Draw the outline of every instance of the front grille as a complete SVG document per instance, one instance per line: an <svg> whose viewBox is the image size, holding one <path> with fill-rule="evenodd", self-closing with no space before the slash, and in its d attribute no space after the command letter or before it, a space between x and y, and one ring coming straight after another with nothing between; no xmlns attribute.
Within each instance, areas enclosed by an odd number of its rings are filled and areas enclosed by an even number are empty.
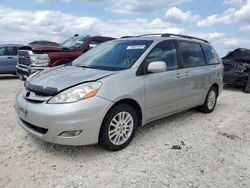
<svg viewBox="0 0 250 188"><path fill-rule="evenodd" d="M41 134L46 134L48 131L48 129L43 128L39 127L27 122L22 119L20 120L29 128Z"/></svg>
<svg viewBox="0 0 250 188"><path fill-rule="evenodd" d="M24 65L30 65L31 63L29 52L28 50L19 50L18 53L18 63Z"/></svg>
<svg viewBox="0 0 250 188"><path fill-rule="evenodd" d="M33 92L38 95L45 96L53 96L58 93L58 89L53 87L42 87L44 86L30 84L29 80L28 82L27 80L24 85L26 90L28 90Z"/></svg>

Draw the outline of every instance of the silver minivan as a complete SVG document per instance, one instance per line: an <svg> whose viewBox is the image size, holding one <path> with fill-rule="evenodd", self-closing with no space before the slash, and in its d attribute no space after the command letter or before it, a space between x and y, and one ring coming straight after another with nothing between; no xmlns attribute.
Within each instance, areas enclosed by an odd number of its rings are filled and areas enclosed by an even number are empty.
<svg viewBox="0 0 250 188"><path fill-rule="evenodd" d="M196 107L202 112L209 113L213 111L216 105L217 98L222 91L223 83L223 66L220 59L215 51L207 41L193 37L173 34L151 34L139 36L126 37L104 43L82 55L71 63L50 69L35 73L28 78L17 95L15 106L17 120L21 127L31 134L43 140L54 143L69 145L83 145L99 143L103 147L113 151L122 149L130 143L134 136L138 127L142 126L151 121Z"/></svg>

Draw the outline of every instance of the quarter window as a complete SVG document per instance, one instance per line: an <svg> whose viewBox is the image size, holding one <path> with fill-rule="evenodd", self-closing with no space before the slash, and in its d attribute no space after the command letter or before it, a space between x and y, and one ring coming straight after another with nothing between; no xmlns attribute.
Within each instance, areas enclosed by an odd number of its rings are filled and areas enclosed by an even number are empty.
<svg viewBox="0 0 250 188"><path fill-rule="evenodd" d="M192 42L187 42L181 41L179 42L182 55L183 61L183 67L186 68L192 67L201 66L205 65L205 59L204 54L200 45L200 44Z"/></svg>
<svg viewBox="0 0 250 188"><path fill-rule="evenodd" d="M203 44L202 46L206 56L207 62L209 65L214 64L218 64L220 62L216 52L215 51L210 45L207 45Z"/></svg>
<svg viewBox="0 0 250 188"><path fill-rule="evenodd" d="M156 45L152 51L151 51L146 59L147 63L149 63L155 61L163 61L165 62L167 66L167 70L173 70L178 68L178 63L177 54L176 43L173 41L165 41Z"/></svg>

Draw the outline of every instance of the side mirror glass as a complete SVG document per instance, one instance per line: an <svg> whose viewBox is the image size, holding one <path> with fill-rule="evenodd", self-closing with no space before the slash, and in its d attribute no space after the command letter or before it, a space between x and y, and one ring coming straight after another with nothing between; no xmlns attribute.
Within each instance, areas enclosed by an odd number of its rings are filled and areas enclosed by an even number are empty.
<svg viewBox="0 0 250 188"><path fill-rule="evenodd" d="M148 72L156 73L165 72L167 69L166 62L162 61L155 61L153 62L152 62L148 64L148 69L147 67Z"/></svg>

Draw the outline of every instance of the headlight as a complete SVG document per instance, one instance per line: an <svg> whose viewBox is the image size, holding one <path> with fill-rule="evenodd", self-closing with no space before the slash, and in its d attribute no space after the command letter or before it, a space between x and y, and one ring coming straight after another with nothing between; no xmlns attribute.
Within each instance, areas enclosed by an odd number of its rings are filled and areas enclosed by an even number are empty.
<svg viewBox="0 0 250 188"><path fill-rule="evenodd" d="M50 60L49 56L46 54L30 54L30 58L32 63L36 65L45 66L47 66L49 64Z"/></svg>
<svg viewBox="0 0 250 188"><path fill-rule="evenodd" d="M76 102L80 100L92 97L96 95L101 86L101 82L89 82L91 83L86 83L75 86L64 91L58 94L52 98L47 102L50 104L54 104L71 103Z"/></svg>

